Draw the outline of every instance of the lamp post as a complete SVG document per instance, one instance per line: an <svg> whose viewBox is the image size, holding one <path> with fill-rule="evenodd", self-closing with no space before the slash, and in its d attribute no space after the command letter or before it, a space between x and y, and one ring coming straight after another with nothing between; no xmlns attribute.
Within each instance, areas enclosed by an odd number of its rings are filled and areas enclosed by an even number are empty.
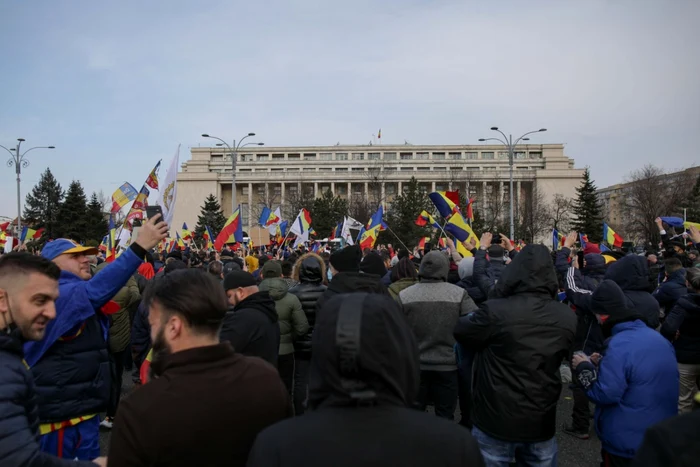
<svg viewBox="0 0 700 467"><path fill-rule="evenodd" d="M20 153L21 145L25 140L24 138L17 138L18 142L16 148L9 149L0 145L0 147L4 149L10 153L11 157L7 162L8 167L15 165L17 189L17 235L21 234L21 192L20 188L21 180L21 168L27 168L29 164L29 161L25 159L25 155L29 152L35 149L55 149L55 146L37 147L33 147L24 151L24 153Z"/></svg>
<svg viewBox="0 0 700 467"><path fill-rule="evenodd" d="M497 141L504 145L508 150L508 154L510 170L509 195L510 193L510 239L514 241L514 204L513 181L513 176L514 156L515 148L520 141L528 141L527 135L547 131L546 128L531 131L524 134L518 138L513 143L513 138L511 134L507 136L496 126L489 128L493 131L496 131L502 135L504 139L496 138L480 138L479 142L492 141Z"/></svg>
<svg viewBox="0 0 700 467"><path fill-rule="evenodd" d="M256 135L251 132L237 141L233 139L233 144L229 145L226 141L218 137L207 134L202 134L201 137L215 139L221 142L229 150L232 155L232 213L235 212L237 206L236 201L236 165L238 150L243 147L250 145L257 145L261 146L265 143L253 143L241 144L245 139Z"/></svg>

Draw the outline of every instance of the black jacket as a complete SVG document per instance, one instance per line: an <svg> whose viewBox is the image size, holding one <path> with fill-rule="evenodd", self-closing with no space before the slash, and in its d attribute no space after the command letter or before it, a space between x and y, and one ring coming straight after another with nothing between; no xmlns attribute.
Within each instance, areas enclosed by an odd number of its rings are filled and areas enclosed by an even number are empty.
<svg viewBox="0 0 700 467"><path fill-rule="evenodd" d="M700 458L700 443L698 443L698 432L700 432L700 411L696 411L689 414L674 417L657 424L648 429L645 434L644 440L631 465L633 467L696 467Z"/></svg>
<svg viewBox="0 0 700 467"><path fill-rule="evenodd" d="M308 258L301 263L299 270L299 284L289 289L289 293L294 294L300 301L308 322L309 326L307 333L304 337L299 338L295 343L295 353L309 357L311 352L311 345L313 332L316 319L316 308L317 302L323 295L327 288L323 283L322 270L318 267L318 261L314 258Z"/></svg>
<svg viewBox="0 0 700 467"><path fill-rule="evenodd" d="M230 341L236 352L248 356L254 356L262 358L276 367L277 363L280 340L280 332L275 304L268 292L258 292L249 296L227 312L224 318L220 336L220 342Z"/></svg>
<svg viewBox="0 0 700 467"><path fill-rule="evenodd" d="M472 299L478 305L485 301L487 298L480 288L474 282L473 278L468 278L463 280L459 280L455 285L456 285L466 290L468 294Z"/></svg>
<svg viewBox="0 0 700 467"><path fill-rule="evenodd" d="M649 283L649 273L648 262L646 258L640 256L633 255L626 256L609 265L604 278L613 280L623 291L626 297L631 300L640 319L649 327L655 329L660 325L660 313L659 304L648 291Z"/></svg>
<svg viewBox="0 0 700 467"><path fill-rule="evenodd" d="M679 363L692 364L700 364L700 294L692 293L680 298L677 302L676 305L667 316L661 328L661 333L672 342L676 352L676 358ZM679 335L676 340L677 331Z"/></svg>
<svg viewBox="0 0 700 467"><path fill-rule="evenodd" d="M473 404L472 420L475 426L492 437L510 442L539 442L551 439L556 431L556 409L561 391L559 366L568 356L573 344L577 318L569 307L556 301L558 282L548 249L541 245L527 245L504 271L490 298L475 312L461 318L455 330L455 338L464 348L476 351L473 372Z"/></svg>
<svg viewBox="0 0 700 467"><path fill-rule="evenodd" d="M666 313L670 313L679 298L687 294L687 290L685 272L683 268L672 273L665 281L661 283L657 290L652 294L659 304L659 305Z"/></svg>
<svg viewBox="0 0 700 467"><path fill-rule="evenodd" d="M383 294L388 295L388 290L381 282L381 278L375 275L363 273L342 272L335 275L332 279L327 289L321 298L317 301L316 308L317 312L323 307L324 303L336 295L359 292Z"/></svg>
<svg viewBox="0 0 700 467"><path fill-rule="evenodd" d="M420 379L417 344L398 304L388 297L371 294L353 294L334 297L319 314L314 335L309 387L311 411L300 417L284 421L265 430L257 438L249 458L248 467L299 467L332 466L336 467L377 466L484 466L478 446L468 431L453 423L409 407L417 395ZM351 311L359 311L357 339L362 342L355 359L357 373L350 374L340 368L340 344L336 339L339 311L345 303ZM312 439L314 444L313 452L301 448Z"/></svg>
<svg viewBox="0 0 700 467"><path fill-rule="evenodd" d="M10 335L3 330L0 333L0 465L18 467L80 467L95 466L90 462L78 462L66 459L61 459L40 451L39 442L39 416L34 383L32 375L23 362L23 351L19 332L16 328Z"/></svg>

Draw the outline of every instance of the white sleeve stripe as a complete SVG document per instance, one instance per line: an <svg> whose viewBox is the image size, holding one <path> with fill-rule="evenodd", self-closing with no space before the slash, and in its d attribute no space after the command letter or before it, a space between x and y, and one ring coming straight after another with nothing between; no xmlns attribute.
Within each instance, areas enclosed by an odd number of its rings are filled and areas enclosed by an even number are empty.
<svg viewBox="0 0 700 467"><path fill-rule="evenodd" d="M575 269L572 265L569 269L567 273L567 285L570 290L576 293L588 294L592 294L592 291L578 288L575 283L574 274Z"/></svg>

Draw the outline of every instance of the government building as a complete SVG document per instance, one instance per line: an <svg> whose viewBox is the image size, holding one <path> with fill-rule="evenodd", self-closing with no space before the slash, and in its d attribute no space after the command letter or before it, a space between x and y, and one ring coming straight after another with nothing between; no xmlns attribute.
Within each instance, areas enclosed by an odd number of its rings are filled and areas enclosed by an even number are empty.
<svg viewBox="0 0 700 467"><path fill-rule="evenodd" d="M227 217L232 211L232 188L235 168L235 204L240 204L244 229L256 225L262 205L282 208L283 218L293 220L297 213L289 212L303 200L313 199L328 190L349 201L364 200L374 207L382 203L388 210L392 200L414 176L425 191L461 189L477 200L477 209L488 210L491 200L509 200L509 166L508 153L502 145L406 145L382 145L302 147L245 147L238 151L236 159L223 147L195 147L191 149L191 159L182 163L182 169L177 178L178 183L174 225L180 226L184 221L193 228L205 199L210 194L216 195ZM515 196L517 205L531 194L534 186L547 202L557 194L573 198L584 171L574 167L574 160L565 156L563 144L528 145L517 146L513 169Z"/></svg>

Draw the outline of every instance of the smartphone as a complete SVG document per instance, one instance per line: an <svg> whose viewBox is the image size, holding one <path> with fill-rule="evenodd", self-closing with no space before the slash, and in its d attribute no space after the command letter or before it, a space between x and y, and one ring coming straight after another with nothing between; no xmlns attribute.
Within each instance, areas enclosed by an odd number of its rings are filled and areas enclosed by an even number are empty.
<svg viewBox="0 0 700 467"><path fill-rule="evenodd" d="M162 208L159 204L154 206L147 206L146 209L146 215L149 220L158 214L162 215L161 216L160 221L164 221L163 215Z"/></svg>
<svg viewBox="0 0 700 467"><path fill-rule="evenodd" d="M577 252L577 259L578 265L580 270L583 270L584 266L584 254L582 251L578 251L580 252Z"/></svg>

